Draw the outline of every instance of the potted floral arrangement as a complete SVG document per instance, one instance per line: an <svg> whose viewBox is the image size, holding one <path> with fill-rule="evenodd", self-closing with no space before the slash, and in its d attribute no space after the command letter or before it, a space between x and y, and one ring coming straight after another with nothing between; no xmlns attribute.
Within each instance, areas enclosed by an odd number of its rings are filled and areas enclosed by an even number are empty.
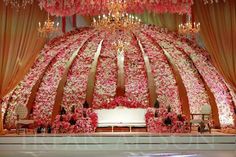
<svg viewBox="0 0 236 157"><path fill-rule="evenodd" d="M97 115L93 110L92 108L87 108L88 106L85 108L86 104L83 108L75 108L75 106L72 106L71 111L62 115L62 114L56 116L55 120L52 127L56 133L88 133L95 132L95 131L97 127Z"/></svg>
<svg viewBox="0 0 236 157"><path fill-rule="evenodd" d="M189 132L189 126L187 125L187 121L186 116L182 114L178 114L171 110L171 108L169 105L167 108L158 106L160 104L156 102L154 106L154 108L148 108L145 117L147 129L148 132L163 133L168 133L166 132L175 133L182 133Z"/></svg>

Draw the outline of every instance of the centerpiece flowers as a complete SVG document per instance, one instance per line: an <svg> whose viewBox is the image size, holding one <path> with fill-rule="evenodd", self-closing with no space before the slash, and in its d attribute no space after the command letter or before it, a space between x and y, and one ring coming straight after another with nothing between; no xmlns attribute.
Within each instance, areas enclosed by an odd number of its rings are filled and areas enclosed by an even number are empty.
<svg viewBox="0 0 236 157"><path fill-rule="evenodd" d="M60 115L57 115L53 124L53 129L55 133L90 133L95 132L95 131L97 127L97 115L93 110L92 108L76 108L73 106L72 105L71 112L67 113L62 108L62 111Z"/></svg>
<svg viewBox="0 0 236 157"><path fill-rule="evenodd" d="M168 108L162 107L160 107L158 101L157 101L154 106L154 108L148 108L145 117L147 129L148 132L159 133L184 133L189 132L189 125L187 124L187 120L185 115L181 114L178 114L172 111L170 106L166 107Z"/></svg>
<svg viewBox="0 0 236 157"><path fill-rule="evenodd" d="M121 106L129 108L145 108L145 105L144 105L139 102L132 100L131 100L126 97L118 96L119 97L115 97L114 100L113 100L109 102L105 102L100 105L102 106L92 106L97 109L97 108L110 109L116 108L117 106Z"/></svg>

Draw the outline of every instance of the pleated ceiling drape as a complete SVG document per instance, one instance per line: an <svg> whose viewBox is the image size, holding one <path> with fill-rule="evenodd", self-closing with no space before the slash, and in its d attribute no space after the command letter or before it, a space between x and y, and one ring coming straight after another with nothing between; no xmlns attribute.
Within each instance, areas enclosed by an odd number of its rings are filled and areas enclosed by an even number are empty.
<svg viewBox="0 0 236 157"><path fill-rule="evenodd" d="M38 53L42 48L45 43L45 39L38 37L37 30L37 25L39 21L44 21L47 17L44 11L41 11L37 3L36 2L32 5L18 11L10 6L5 6L5 3L1 0L0 3L0 103L2 97L12 90L17 84L21 80L32 65ZM0 132L2 127L0 123ZM1 108L1 102L0 104L0 110Z"/></svg>

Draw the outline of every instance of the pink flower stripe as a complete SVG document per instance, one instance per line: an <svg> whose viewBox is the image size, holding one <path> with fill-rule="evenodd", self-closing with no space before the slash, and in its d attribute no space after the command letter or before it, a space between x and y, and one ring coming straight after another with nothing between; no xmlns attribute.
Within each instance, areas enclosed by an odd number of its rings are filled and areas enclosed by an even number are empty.
<svg viewBox="0 0 236 157"><path fill-rule="evenodd" d="M132 38L129 47L129 49L124 52L124 56L125 60L124 61L125 81L125 96L131 100L136 101L143 105L139 107L148 107L149 105L149 101L148 84L146 70L144 60L140 49L137 41L133 36Z"/></svg>
<svg viewBox="0 0 236 157"><path fill-rule="evenodd" d="M55 102L56 92L59 83L66 69L65 70L66 65L70 58L73 53L93 34L93 31L84 31L84 32L80 34L77 38L76 42L70 44L62 49L56 57L54 61L47 70L43 78L40 86L36 96L33 115L34 114L34 119L41 119L46 120L46 119L50 120L54 103Z"/></svg>
<svg viewBox="0 0 236 157"><path fill-rule="evenodd" d="M188 43L192 46L190 46L185 42L181 41L181 39L175 38L173 36L172 40L174 41L173 43L177 48L186 53L187 53L192 60L201 75L204 79L208 86L212 92L215 98L218 110L220 122L221 126L233 125L234 123L234 107L232 97L229 90L226 85L223 79L213 66L209 60L204 54L206 54L202 48L201 50L198 46L191 44L193 43Z"/></svg>
<svg viewBox="0 0 236 157"><path fill-rule="evenodd" d="M40 77L48 65L59 52L62 49L67 46L71 43L75 41L80 34L82 32L88 30L83 28L83 29L78 30L68 33L62 37L56 38L52 40L47 44L44 47L44 48L39 55L39 56L27 75L25 77L16 87L12 95L11 96L11 102L9 102L9 109L8 107L9 112L7 112L6 120L9 124L9 126L14 126L14 121L16 120L16 116L14 110L15 110L15 106L18 104L26 105L30 96L32 88ZM65 45L61 45L61 42L65 43L63 44Z"/></svg>
<svg viewBox="0 0 236 157"><path fill-rule="evenodd" d="M102 108L101 104L113 100L116 94L117 80L117 69L118 71L117 62L117 53L113 47L111 43L111 37L106 37L106 38L103 42L102 47L98 61L98 62L95 81L95 85L93 97L93 108Z"/></svg>
<svg viewBox="0 0 236 157"><path fill-rule="evenodd" d="M87 85L88 81L89 73L94 56L97 50L99 44L101 40L101 36L93 36L96 38L91 39L91 41L86 43L86 46L84 46L83 52L79 53L73 63L68 75L66 85L64 88L63 103L63 108L64 106L67 111L73 105L78 107L82 105L85 101Z"/></svg>
<svg viewBox="0 0 236 157"><path fill-rule="evenodd" d="M182 108L180 100L179 93L176 81L172 70L168 62L167 58L163 53L161 48L157 46L156 47L150 38L148 38L144 33L138 36L142 44L144 50L149 59L153 76L154 78L156 89L157 96L157 100L162 104L166 106L171 106L172 109L177 113L182 113Z"/></svg>
<svg viewBox="0 0 236 157"><path fill-rule="evenodd" d="M172 43L168 41L167 36L165 32L159 32L152 30L148 30L147 33L155 39L158 44L162 47L163 51L168 54L173 61L177 68L180 74L187 92L189 104L190 106L190 112L193 113L199 113L201 109L201 106L205 104L209 104L209 99L203 83L197 70L194 66L192 62L188 57L188 56L184 54L180 51L176 49Z"/></svg>

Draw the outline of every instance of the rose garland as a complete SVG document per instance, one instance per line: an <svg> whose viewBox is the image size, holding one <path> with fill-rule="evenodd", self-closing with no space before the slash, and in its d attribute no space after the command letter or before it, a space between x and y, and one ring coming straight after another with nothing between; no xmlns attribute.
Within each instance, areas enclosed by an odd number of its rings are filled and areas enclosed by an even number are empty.
<svg viewBox="0 0 236 157"><path fill-rule="evenodd" d="M124 97L118 96L120 97L115 97L112 101L108 102L104 102L99 106L93 106L93 108L100 109L112 109L118 106L123 106L129 108L146 108L146 106L134 100L132 100L126 97Z"/></svg>
<svg viewBox="0 0 236 157"><path fill-rule="evenodd" d="M170 110L172 109L169 107L167 108L161 107L159 108L149 108L147 109L147 113L145 114L145 118L147 129L148 132L159 133L185 133L189 132L189 125L187 124L187 120L185 115L179 114Z"/></svg>

